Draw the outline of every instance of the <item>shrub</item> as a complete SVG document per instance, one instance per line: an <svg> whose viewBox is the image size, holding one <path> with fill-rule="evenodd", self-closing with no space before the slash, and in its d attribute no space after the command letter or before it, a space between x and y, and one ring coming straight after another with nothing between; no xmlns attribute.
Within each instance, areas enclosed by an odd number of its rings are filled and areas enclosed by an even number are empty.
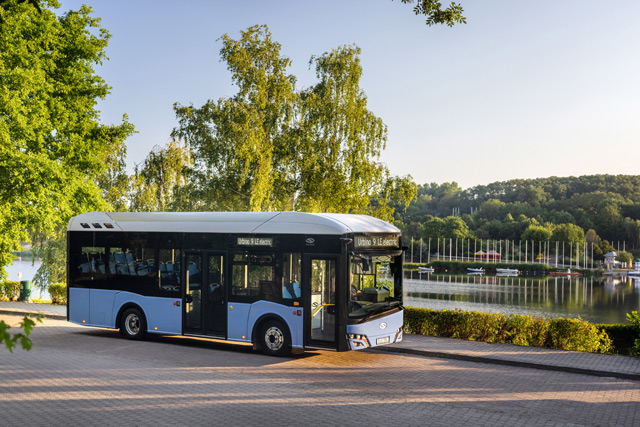
<svg viewBox="0 0 640 427"><path fill-rule="evenodd" d="M635 340L640 336L633 325L621 324L614 324L610 325L600 324L595 324L598 328L606 332L612 341L612 352L623 355L632 355L634 352L634 348Z"/></svg>
<svg viewBox="0 0 640 427"><path fill-rule="evenodd" d="M544 347L548 331L548 324L546 320L542 318L523 315L511 315L507 318L506 327L506 338L505 342L511 343L516 345L527 346Z"/></svg>
<svg viewBox="0 0 640 427"><path fill-rule="evenodd" d="M48 291L52 299L52 304L58 304L62 305L67 304L67 288L65 283L54 283L49 286Z"/></svg>
<svg viewBox="0 0 640 427"><path fill-rule="evenodd" d="M569 350L591 352L599 352L603 353L611 351L611 340L605 331L600 331L596 326L586 321L579 319L557 318L549 320L548 347Z"/></svg>
<svg viewBox="0 0 640 427"><path fill-rule="evenodd" d="M0 285L0 296L1 296L10 301L17 300L20 293L20 281L10 281L8 280L1 284Z"/></svg>
<svg viewBox="0 0 640 427"><path fill-rule="evenodd" d="M522 315L512 315L506 316L502 314L486 313L458 310L445 310L439 311L428 309L406 307L404 330L408 333L457 338L495 343L506 343L527 346L545 347L590 352L610 352L612 348L612 342L607 333L590 323L580 319L567 319L563 318L546 320L542 318Z"/></svg>
<svg viewBox="0 0 640 427"><path fill-rule="evenodd" d="M637 311L633 311L631 314L627 314L626 316L629 321L636 332L636 336L640 336L640 316L639 316ZM635 339L634 344L634 350L636 354L640 354L640 337L639 339Z"/></svg>

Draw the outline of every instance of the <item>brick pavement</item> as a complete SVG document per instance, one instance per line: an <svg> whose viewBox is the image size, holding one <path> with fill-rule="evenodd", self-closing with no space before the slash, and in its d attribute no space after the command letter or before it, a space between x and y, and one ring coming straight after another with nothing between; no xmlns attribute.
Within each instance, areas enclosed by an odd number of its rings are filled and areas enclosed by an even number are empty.
<svg viewBox="0 0 640 427"><path fill-rule="evenodd" d="M67 310L66 306L61 305L43 304L24 302L12 302L0 301L0 314L8 314L23 315L29 313L36 313L40 312L51 318L62 320L66 319L66 314Z"/></svg>
<svg viewBox="0 0 640 427"><path fill-rule="evenodd" d="M426 358L413 355L376 352L309 352L294 358L272 358L254 353L250 347L193 339L157 337L141 342L124 341L115 331L77 326L51 318L35 328L32 336L35 347L29 352L0 353L0 406L9 417L2 419L2 426L87 425L280 425L293 423L305 425L471 425L513 426L542 425L637 425L640 421L640 382L447 359ZM19 317L0 314L5 321L17 321Z"/></svg>

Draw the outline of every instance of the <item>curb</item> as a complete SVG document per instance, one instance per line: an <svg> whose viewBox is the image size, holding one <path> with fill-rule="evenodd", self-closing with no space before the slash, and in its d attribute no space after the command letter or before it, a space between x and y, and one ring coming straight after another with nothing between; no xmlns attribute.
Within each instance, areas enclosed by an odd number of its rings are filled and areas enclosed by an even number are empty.
<svg viewBox="0 0 640 427"><path fill-rule="evenodd" d="M450 353L437 351L421 350L403 348L385 347L376 347L374 351L394 353L408 354L434 358L449 359L473 362L534 369L579 374L601 377L610 377L628 380L640 381L640 374L636 374L617 372L603 371L565 366L549 365L545 365L537 363L498 359L479 356L473 356L455 353Z"/></svg>
<svg viewBox="0 0 640 427"><path fill-rule="evenodd" d="M66 315L61 315L50 313L39 312L14 310L0 309L0 314L12 315L23 316L27 315L31 315L35 316L41 313L43 314L44 318L59 320L67 320Z"/></svg>

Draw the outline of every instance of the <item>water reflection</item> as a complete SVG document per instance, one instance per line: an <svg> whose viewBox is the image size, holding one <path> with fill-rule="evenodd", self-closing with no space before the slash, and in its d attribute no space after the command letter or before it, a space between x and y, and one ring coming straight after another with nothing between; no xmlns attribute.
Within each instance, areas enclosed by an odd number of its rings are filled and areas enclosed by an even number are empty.
<svg viewBox="0 0 640 427"><path fill-rule="evenodd" d="M624 277L613 278L573 277L529 277L453 275L411 272L406 272L404 286L404 302L406 306L440 309L458 309L509 314L522 314L546 317L580 317L595 323L626 323L626 313L640 309L640 280Z"/></svg>

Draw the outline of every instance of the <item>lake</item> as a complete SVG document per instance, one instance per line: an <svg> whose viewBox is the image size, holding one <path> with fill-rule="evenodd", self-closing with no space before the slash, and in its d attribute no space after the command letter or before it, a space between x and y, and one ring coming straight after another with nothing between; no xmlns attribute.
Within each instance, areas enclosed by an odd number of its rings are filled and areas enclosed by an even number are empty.
<svg viewBox="0 0 640 427"><path fill-rule="evenodd" d="M405 272L404 291L404 305L409 306L436 309L459 309L483 312L530 315L548 318L559 317L581 318L594 323L627 323L625 314L634 311L640 311L640 280L628 278L558 277L529 277L525 276L509 277L438 274L419 274L415 272Z"/></svg>
<svg viewBox="0 0 640 427"><path fill-rule="evenodd" d="M6 267L6 269L8 276L8 280L19 281L27 280L32 281L34 276L42 263L39 261L24 261L14 260L12 264ZM42 291L32 286L32 291L31 298L51 299L47 291Z"/></svg>

